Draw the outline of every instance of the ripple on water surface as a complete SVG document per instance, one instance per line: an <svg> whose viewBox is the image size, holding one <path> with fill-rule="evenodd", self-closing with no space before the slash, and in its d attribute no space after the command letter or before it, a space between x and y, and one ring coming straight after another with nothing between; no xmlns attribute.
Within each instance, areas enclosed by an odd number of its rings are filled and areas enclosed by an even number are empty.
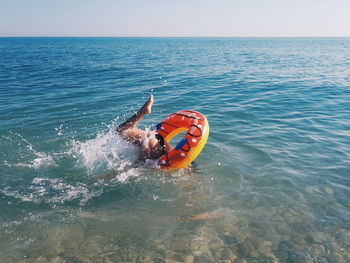
<svg viewBox="0 0 350 263"><path fill-rule="evenodd" d="M350 95L349 39L204 39L34 38L1 39L0 44L0 184L0 262L264 262L350 262L350 209L348 200L350 195L349 165ZM137 161L138 149L115 136L115 127L138 109L151 92L155 94L155 103L152 115L146 117L141 126L150 129L161 119L172 112L183 109L199 110L209 118L211 132L207 145L192 168L169 173L154 169L156 163L149 161L144 164Z"/></svg>

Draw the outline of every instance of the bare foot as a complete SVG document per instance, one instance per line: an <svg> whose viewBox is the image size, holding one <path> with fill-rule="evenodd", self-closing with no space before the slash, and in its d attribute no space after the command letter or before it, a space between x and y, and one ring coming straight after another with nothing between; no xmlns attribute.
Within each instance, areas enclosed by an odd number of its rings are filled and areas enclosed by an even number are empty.
<svg viewBox="0 0 350 263"><path fill-rule="evenodd" d="M153 95L151 95L145 104L142 106L141 111L142 112L145 114L151 114L151 111L153 103L154 102Z"/></svg>

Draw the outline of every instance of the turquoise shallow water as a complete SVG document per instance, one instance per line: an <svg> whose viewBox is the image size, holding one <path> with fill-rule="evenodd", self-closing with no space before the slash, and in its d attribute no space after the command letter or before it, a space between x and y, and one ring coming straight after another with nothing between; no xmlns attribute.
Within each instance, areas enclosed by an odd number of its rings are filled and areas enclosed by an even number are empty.
<svg viewBox="0 0 350 263"><path fill-rule="evenodd" d="M301 38L193 39L157 38L0 38L0 262L350 262L350 102L350 38ZM140 126L152 129L157 122L174 111L185 109L199 110L207 116L211 126L211 132L207 145L191 170L166 173L150 168L152 163L143 164L136 161L137 149L118 138L114 132L115 127L142 105L151 92L155 95L155 102L152 115L146 117Z"/></svg>

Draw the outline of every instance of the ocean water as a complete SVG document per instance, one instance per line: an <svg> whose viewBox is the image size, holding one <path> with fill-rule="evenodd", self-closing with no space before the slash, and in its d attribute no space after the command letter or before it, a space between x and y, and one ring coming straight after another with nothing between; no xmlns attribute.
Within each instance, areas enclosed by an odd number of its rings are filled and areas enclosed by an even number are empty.
<svg viewBox="0 0 350 263"><path fill-rule="evenodd" d="M350 38L59 38L0 38L0 262L187 262L350 262ZM163 118L172 112L184 109L197 110L206 115L211 126L209 139L194 167L168 173L155 169L152 162L141 163L137 161L137 148L121 140L114 132L115 128L142 105L152 92L155 99L152 113L139 126L150 130Z"/></svg>

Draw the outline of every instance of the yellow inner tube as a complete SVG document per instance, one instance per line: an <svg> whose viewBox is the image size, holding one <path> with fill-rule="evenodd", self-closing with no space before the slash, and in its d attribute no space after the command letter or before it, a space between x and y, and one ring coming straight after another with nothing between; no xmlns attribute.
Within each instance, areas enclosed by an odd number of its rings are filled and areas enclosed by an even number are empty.
<svg viewBox="0 0 350 263"><path fill-rule="evenodd" d="M177 135L183 132L186 132L186 134L173 150L161 157L159 161L161 168L184 168L188 166L196 159L203 149L209 137L209 124L207 118L201 113L194 111L186 111L177 112L170 115L157 125L157 131L164 139L168 143Z"/></svg>

